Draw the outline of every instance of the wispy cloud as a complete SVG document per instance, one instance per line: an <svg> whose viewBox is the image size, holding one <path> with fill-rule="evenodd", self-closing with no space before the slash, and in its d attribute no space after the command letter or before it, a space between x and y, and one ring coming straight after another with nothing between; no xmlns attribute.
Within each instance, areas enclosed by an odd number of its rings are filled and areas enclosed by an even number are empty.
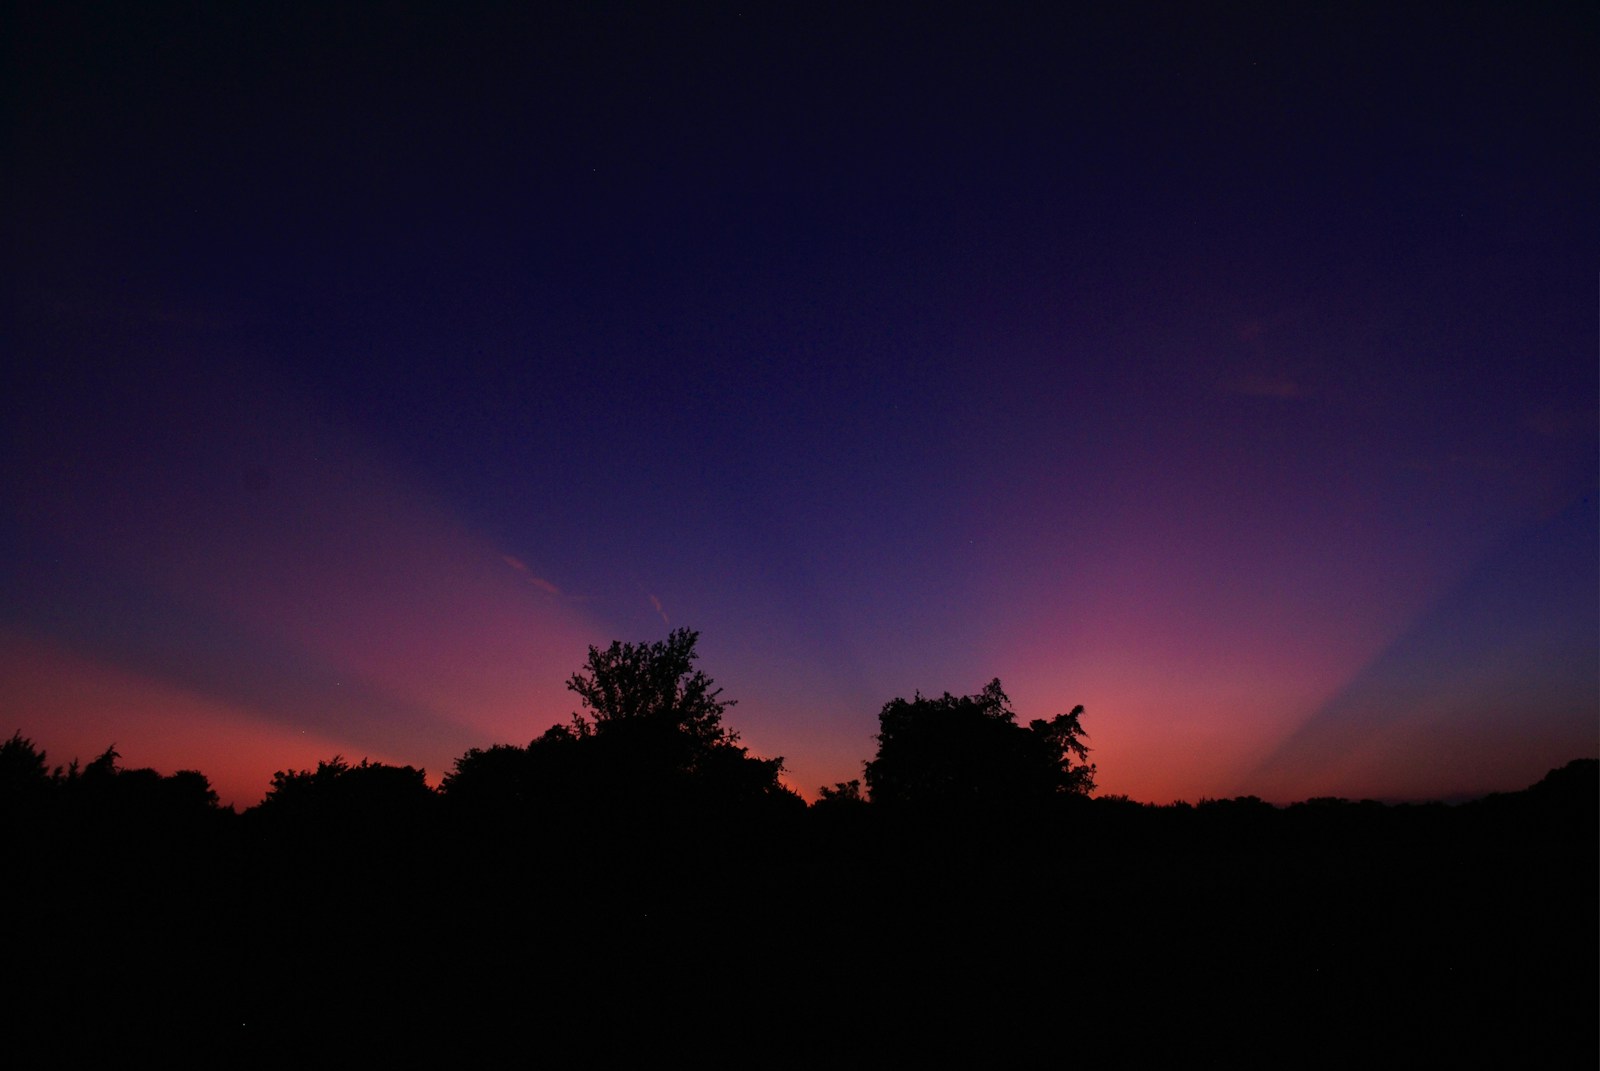
<svg viewBox="0 0 1600 1071"><path fill-rule="evenodd" d="M560 597L564 594L557 585L531 573L525 563L511 555L502 555L503 560L512 568L521 573L531 584L547 594Z"/></svg>
<svg viewBox="0 0 1600 1071"><path fill-rule="evenodd" d="M664 623L670 627L670 622L659 598L651 592L645 592L648 598L656 612L660 615Z"/></svg>

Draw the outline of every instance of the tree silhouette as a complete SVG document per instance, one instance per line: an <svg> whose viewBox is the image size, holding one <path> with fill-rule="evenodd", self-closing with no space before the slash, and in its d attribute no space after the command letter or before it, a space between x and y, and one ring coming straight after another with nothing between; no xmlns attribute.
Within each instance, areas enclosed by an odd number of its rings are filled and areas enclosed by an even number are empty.
<svg viewBox="0 0 1600 1071"><path fill-rule="evenodd" d="M51 781L46 752L37 748L32 740L24 737L18 729L11 738L0 743L0 801L9 801L39 796L50 787Z"/></svg>
<svg viewBox="0 0 1600 1071"><path fill-rule="evenodd" d="M1035 719L1026 728L1019 726L998 678L973 696L895 698L881 710L878 756L865 765L870 798L876 803L963 806L1009 805L1063 795L1086 795L1093 790L1094 765L1084 763L1088 752L1081 723L1082 706L1049 720Z"/></svg>
<svg viewBox="0 0 1600 1071"><path fill-rule="evenodd" d="M721 699L722 691L707 674L695 667L698 632L685 628L672 631L664 641L653 643L612 643L605 651L590 646L585 666L568 680L568 688L579 696L588 715L574 713L571 728L555 727L529 749L574 760L616 801L631 806L647 800L719 807L772 798L798 803L798 797L781 785L782 758L759 759L738 743L738 734L722 725L722 715L735 701Z"/></svg>
<svg viewBox="0 0 1600 1071"><path fill-rule="evenodd" d="M860 805L865 803L860 779L853 779L847 782L838 782L831 786L821 786L815 806L823 807Z"/></svg>
<svg viewBox="0 0 1600 1071"><path fill-rule="evenodd" d="M409 820L423 813L435 796L426 783L426 771L408 765L400 767L363 760L354 766L337 754L331 760L319 761L316 770L281 770L274 773L269 790L257 810L273 817L294 820L385 822Z"/></svg>
<svg viewBox="0 0 1600 1071"><path fill-rule="evenodd" d="M181 770L168 776L148 767L125 768L120 763L121 755L113 745L80 768L76 759L64 773L59 767L49 775L63 802L80 813L125 823L208 820L220 810L218 796L203 773L193 770Z"/></svg>
<svg viewBox="0 0 1600 1071"><path fill-rule="evenodd" d="M455 760L454 769L443 777L440 789L453 806L485 813L506 812L522 809L532 802L540 787L528 749L515 745L498 744L485 748L472 748Z"/></svg>
<svg viewBox="0 0 1600 1071"><path fill-rule="evenodd" d="M579 696L584 711L574 713L569 724L554 726L525 747L502 745L467 751L443 780L442 790L454 807L478 813L553 810L590 820L608 818L629 823L653 811L660 817L683 807L721 809L774 798L803 807L801 800L781 784L782 760L753 757L722 722L722 713L733 705L707 674L695 667L698 632L680 628L654 644L613 642L607 649L590 646L584 666L567 680L568 688Z"/></svg>
<svg viewBox="0 0 1600 1071"><path fill-rule="evenodd" d="M722 712L736 703L720 699L721 691L704 672L694 668L698 632L685 628L672 631L664 642L638 644L614 642L604 651L590 646L586 666L567 681L568 689L578 694L592 721L575 712L572 725L579 734L632 731L645 724L685 739L703 750L736 743L737 735L721 725Z"/></svg>

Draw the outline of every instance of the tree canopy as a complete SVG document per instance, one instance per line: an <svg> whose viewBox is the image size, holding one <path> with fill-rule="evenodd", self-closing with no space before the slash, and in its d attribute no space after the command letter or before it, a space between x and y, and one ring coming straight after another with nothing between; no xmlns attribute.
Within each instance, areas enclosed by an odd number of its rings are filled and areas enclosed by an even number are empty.
<svg viewBox="0 0 1600 1071"><path fill-rule="evenodd" d="M721 724L722 713L736 703L720 698L722 692L704 672L695 668L697 631L684 628L671 631L665 641L638 644L615 641L604 651L590 645L585 667L570 677L566 686L579 696L590 717L574 713L573 726L581 736L592 732L622 731L646 723L685 737L703 748L735 744L738 736Z"/></svg>
<svg viewBox="0 0 1600 1071"><path fill-rule="evenodd" d="M18 729L9 740L0 741L0 800L8 801L40 793L49 787L51 780L45 751L37 748L32 740L23 736Z"/></svg>
<svg viewBox="0 0 1600 1071"><path fill-rule="evenodd" d="M734 705L706 673L695 666L698 633L687 628L672 631L663 642L613 643L605 649L590 646L584 666L570 677L566 686L580 697L583 710L573 714L569 725L556 725L522 749L506 745L468 751L444 781L445 794L463 805L533 807L574 804L599 811L619 807L625 811L672 802L731 803L793 795L779 781L783 760L752 757L722 721L723 712Z"/></svg>
<svg viewBox="0 0 1600 1071"><path fill-rule="evenodd" d="M898 698L886 703L879 715L878 754L865 768L870 797L875 803L929 805L997 805L1093 792L1095 766L1088 764L1081 705L1050 720L1037 719L1021 727L999 680L995 678L976 695Z"/></svg>
<svg viewBox="0 0 1600 1071"><path fill-rule="evenodd" d="M427 784L425 771L408 765L399 767L364 759L358 764L351 764L339 754L328 760L319 762L316 770L281 770L274 773L270 787L258 810L275 816L322 820L333 818L388 820L419 813L434 796Z"/></svg>

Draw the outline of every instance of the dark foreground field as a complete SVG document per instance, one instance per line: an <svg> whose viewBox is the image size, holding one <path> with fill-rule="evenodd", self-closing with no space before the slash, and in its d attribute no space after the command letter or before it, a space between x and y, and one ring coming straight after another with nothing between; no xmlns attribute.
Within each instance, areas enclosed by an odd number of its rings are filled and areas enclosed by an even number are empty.
<svg viewBox="0 0 1600 1071"><path fill-rule="evenodd" d="M1059 810L985 814L898 813L855 802L734 814L668 807L618 814L459 815L442 806L410 814L206 815L162 822L134 812L8 814L5 970L11 990L6 1044L21 1066L107 1065L118 1053L151 1052L170 1065L383 1063L393 1056L534 1064L613 1063L810 1066L1053 1062L1127 1067L1204 1059L1273 1066L1597 1065L1597 794L1594 762L1571 764L1528 791L1451 807L1317 801L1281 809L1246 799L1158 809L1117 800L1068 800Z"/></svg>

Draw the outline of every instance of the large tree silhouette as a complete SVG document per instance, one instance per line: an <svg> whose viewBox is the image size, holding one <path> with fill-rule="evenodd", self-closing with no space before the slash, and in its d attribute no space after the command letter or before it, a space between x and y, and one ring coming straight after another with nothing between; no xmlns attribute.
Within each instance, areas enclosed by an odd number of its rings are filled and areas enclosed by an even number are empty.
<svg viewBox="0 0 1600 1071"><path fill-rule="evenodd" d="M735 701L720 699L721 691L704 672L695 668L697 632L686 628L672 631L664 642L632 644L614 641L605 651L590 646L585 667L568 679L567 687L578 695L593 721L578 713L573 716L574 729L580 734L627 731L646 724L682 738L701 750L737 743L737 735L720 724L722 715Z"/></svg>
<svg viewBox="0 0 1600 1071"><path fill-rule="evenodd" d="M723 806L777 798L796 805L800 802L779 780L783 760L752 757L722 721L723 712L734 705L706 673L695 667L698 632L679 628L657 643L613 643L606 649L590 646L585 665L568 680L568 688L580 697L583 710L573 714L569 725L557 725L523 748L505 745L468 751L444 780L445 795L462 807L481 809L578 809L593 816L637 817L642 811L680 804Z"/></svg>
<svg viewBox="0 0 1600 1071"><path fill-rule="evenodd" d="M1067 795L1086 795L1093 790L1094 765L1088 764L1079 706L1048 721L1039 718L1021 727L998 678L973 696L895 698L881 710L877 757L866 764L866 778L872 802L895 805L974 806L1009 805Z"/></svg>

